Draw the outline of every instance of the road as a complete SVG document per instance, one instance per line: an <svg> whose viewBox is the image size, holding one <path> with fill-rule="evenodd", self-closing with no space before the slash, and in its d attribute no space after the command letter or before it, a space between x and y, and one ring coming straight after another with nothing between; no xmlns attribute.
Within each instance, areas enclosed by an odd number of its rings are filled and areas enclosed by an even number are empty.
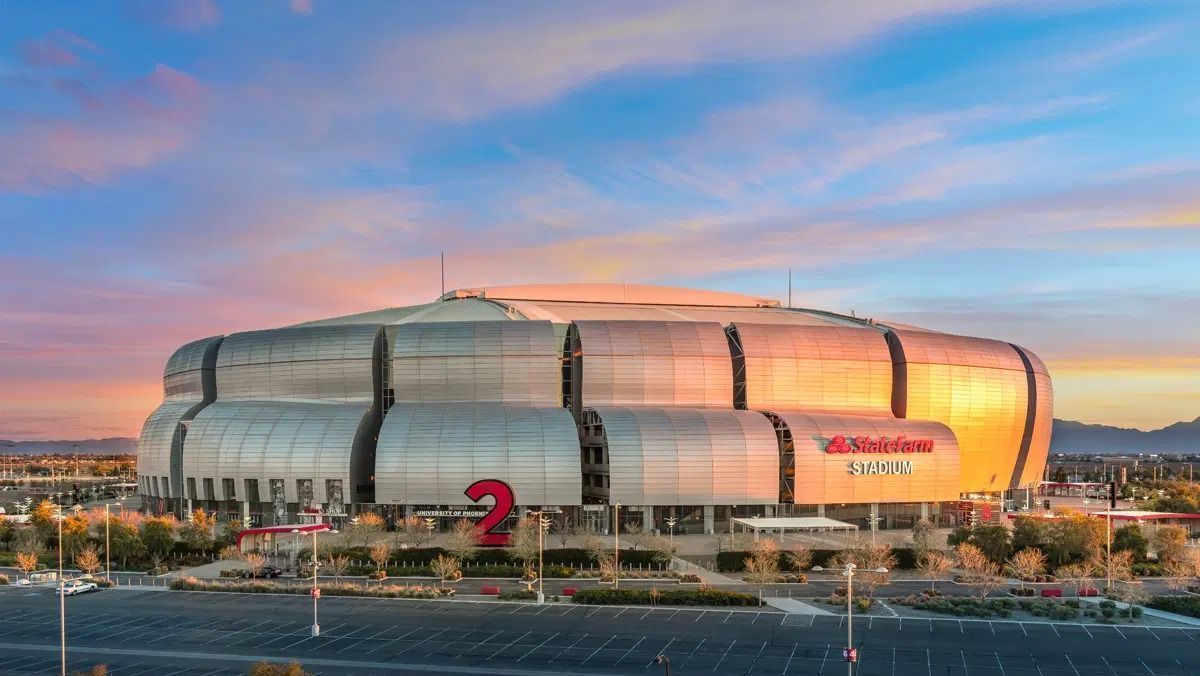
<svg viewBox="0 0 1200 676"><path fill-rule="evenodd" d="M262 659L296 659L317 674L469 673L474 674L657 674L661 668L651 662L659 652L670 656L674 674L843 674L846 666L839 660L846 630L844 617L792 615L763 611L533 605L477 602L327 598L320 601L322 637L310 637L311 602L305 597L142 591L105 591L67 599L70 669L106 663L114 676L244 674L252 662ZM955 676L1200 676L1200 630L988 621L928 620L864 617L855 621L855 641L861 650L860 676L898 675ZM43 674L56 672L58 655L57 597L45 590L0 588L0 674Z"/></svg>

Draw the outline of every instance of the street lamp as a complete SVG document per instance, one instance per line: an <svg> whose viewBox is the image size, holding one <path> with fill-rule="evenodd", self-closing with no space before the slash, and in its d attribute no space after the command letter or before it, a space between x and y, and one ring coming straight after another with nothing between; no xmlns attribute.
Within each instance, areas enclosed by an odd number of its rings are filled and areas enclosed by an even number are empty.
<svg viewBox="0 0 1200 676"><path fill-rule="evenodd" d="M678 521L676 517L672 515L665 520L669 527L670 539L670 544L673 551L673 532L674 528Z"/></svg>
<svg viewBox="0 0 1200 676"><path fill-rule="evenodd" d="M61 676L66 676L67 671L66 642L65 599L65 588L63 566L63 555L62 522L65 517L61 505L55 503L54 517L57 523L58 547L58 575L60 606L60 639L61 661Z"/></svg>
<svg viewBox="0 0 1200 676"><path fill-rule="evenodd" d="M429 535L429 543L432 547L434 535L433 534L437 524L436 518L432 517L424 517L424 523Z"/></svg>
<svg viewBox="0 0 1200 676"><path fill-rule="evenodd" d="M619 510L621 506L619 502L613 504L614 511L613 514L614 550L614 572L613 589L619 589L619 530L620 526L619 519Z"/></svg>
<svg viewBox="0 0 1200 676"><path fill-rule="evenodd" d="M537 601L540 605L544 603L543 582L543 566L544 534L548 531L551 521L541 509L537 511L529 511L528 514L537 516L538 539L539 552L538 561L538 584Z"/></svg>
<svg viewBox="0 0 1200 676"><path fill-rule="evenodd" d="M842 570L842 575L847 578L847 645L844 658L848 665L848 675L853 676L854 669L853 665L857 660L856 650L853 645L852 634L853 610L852 611L853 580L857 566L852 562L846 564ZM880 567L871 571L865 572L888 573L888 568ZM825 570L822 566L813 566L812 571L819 572Z"/></svg>
<svg viewBox="0 0 1200 676"><path fill-rule="evenodd" d="M311 594L313 601L313 621L311 629L311 636L316 637L320 635L320 629L318 621L318 600L320 595L320 591L318 585L318 569L320 564L318 559L317 550L317 537L318 529L311 530L313 538L312 553L312 585ZM297 534L302 532L300 529L292 529L290 533ZM331 534L337 534L338 530L327 530Z"/></svg>
<svg viewBox="0 0 1200 676"><path fill-rule="evenodd" d="M111 581L111 568L110 545L110 505L107 501L104 506L105 508L105 546L106 568L106 579Z"/></svg>
<svg viewBox="0 0 1200 676"><path fill-rule="evenodd" d="M871 530L871 536L872 546L876 545L876 533L878 524L882 519L873 511L868 513L867 521Z"/></svg>

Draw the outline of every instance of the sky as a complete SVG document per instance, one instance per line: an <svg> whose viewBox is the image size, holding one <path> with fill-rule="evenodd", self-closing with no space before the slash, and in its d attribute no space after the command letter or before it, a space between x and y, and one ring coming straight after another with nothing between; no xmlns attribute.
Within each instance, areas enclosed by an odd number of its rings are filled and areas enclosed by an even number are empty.
<svg viewBox="0 0 1200 676"><path fill-rule="evenodd" d="M0 438L41 440L134 435L161 398L161 369L174 348L191 339L433 299L439 294L438 255L446 251L446 287L570 281L634 282L716 289L785 299L791 267L795 304L1017 342L1039 354L1052 370L1057 417L1148 429L1200 416L1200 47L1200 4L1192 2L790 1L412 3L311 0L116 0L0 4Z"/></svg>

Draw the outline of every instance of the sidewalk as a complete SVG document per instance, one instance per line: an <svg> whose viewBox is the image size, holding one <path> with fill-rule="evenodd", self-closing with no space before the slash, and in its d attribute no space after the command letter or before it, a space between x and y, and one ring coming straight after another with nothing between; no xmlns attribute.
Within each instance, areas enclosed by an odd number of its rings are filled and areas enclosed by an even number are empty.
<svg viewBox="0 0 1200 676"><path fill-rule="evenodd" d="M766 605L779 609L790 614L813 615L835 615L832 612L822 609L810 604L786 597L765 597L763 600Z"/></svg>
<svg viewBox="0 0 1200 676"><path fill-rule="evenodd" d="M722 574L712 571L689 561L676 557L672 559L672 569L678 572L688 574L694 574L700 577L701 581L706 584L713 585L742 585L746 583L743 580L726 576Z"/></svg>

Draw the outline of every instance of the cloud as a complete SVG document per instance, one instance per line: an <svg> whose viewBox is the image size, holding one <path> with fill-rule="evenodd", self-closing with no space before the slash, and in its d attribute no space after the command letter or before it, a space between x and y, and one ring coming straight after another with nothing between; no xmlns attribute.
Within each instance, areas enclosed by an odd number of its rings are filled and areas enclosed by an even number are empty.
<svg viewBox="0 0 1200 676"><path fill-rule="evenodd" d="M294 13L300 15L311 15L314 10L314 4L313 0L289 0L289 9Z"/></svg>
<svg viewBox="0 0 1200 676"><path fill-rule="evenodd" d="M149 75L133 82L111 85L96 93L79 81L59 80L56 87L85 104L82 114L71 117L27 116L22 126L0 134L0 145L7 149L0 157L0 191L35 193L69 185L100 182L122 171L150 165L184 145L191 137L205 98L204 87L191 76L159 63Z"/></svg>
<svg viewBox="0 0 1200 676"><path fill-rule="evenodd" d="M139 21L149 24L179 30L195 30L215 25L221 21L221 12L215 0L123 0L123 9L127 15Z"/></svg>
<svg viewBox="0 0 1200 676"><path fill-rule="evenodd" d="M72 67L81 65L82 61L78 55L79 51L98 52L95 44L83 37L65 30L55 30L39 39L29 40L20 43L18 50L23 62L28 66L34 68L49 68Z"/></svg>

